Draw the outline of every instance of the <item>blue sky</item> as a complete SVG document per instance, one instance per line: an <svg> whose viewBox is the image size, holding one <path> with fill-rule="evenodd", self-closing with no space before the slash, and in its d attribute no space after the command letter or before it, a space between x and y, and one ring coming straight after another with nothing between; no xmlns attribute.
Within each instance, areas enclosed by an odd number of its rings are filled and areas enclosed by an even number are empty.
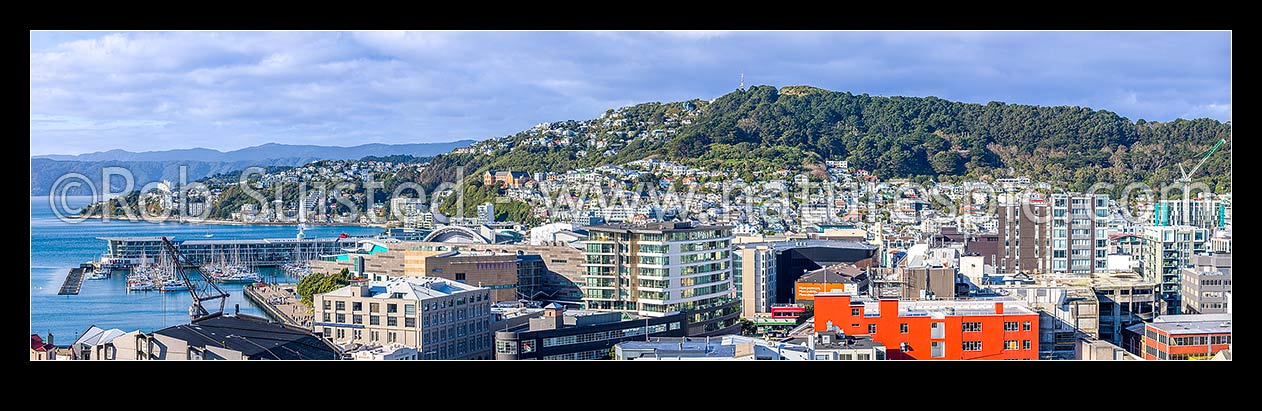
<svg viewBox="0 0 1262 411"><path fill-rule="evenodd" d="M504 136L543 122L597 118L604 110L641 102L713 98L736 89L742 70L749 85L806 85L872 95L935 96L956 101L1088 106L1151 121L1207 117L1228 122L1231 118L1231 33L1225 32L399 32L32 32L30 50L31 154L74 154L115 149L142 151L198 147L231 150L270 142L329 145L450 141Z"/></svg>

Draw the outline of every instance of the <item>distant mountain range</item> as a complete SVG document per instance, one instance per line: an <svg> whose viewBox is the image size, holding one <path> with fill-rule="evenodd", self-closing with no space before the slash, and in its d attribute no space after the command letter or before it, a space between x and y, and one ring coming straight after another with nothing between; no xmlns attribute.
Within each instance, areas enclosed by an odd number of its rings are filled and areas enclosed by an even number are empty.
<svg viewBox="0 0 1262 411"><path fill-rule="evenodd" d="M188 166L187 181L193 181L216 174L239 170L252 166L297 166L319 160L355 160L370 156L410 155L420 157L429 157L472 144L475 140L461 140L452 142L408 144L368 144L350 147L276 144L272 143L226 152L202 148L144 152L139 153L122 150L114 150L76 155L49 155L33 156L31 162L31 195L46 195L58 178L69 173L82 173L99 185L103 167L122 167L132 171L136 189L149 182L165 180L179 181L180 165ZM110 191L122 190L122 179L116 178Z"/></svg>
<svg viewBox="0 0 1262 411"><path fill-rule="evenodd" d="M141 152L132 152L118 149L77 155L40 155L31 157L65 161L186 161L219 162L254 161L281 158L300 158L342 160L359 159L368 156L383 156L399 154L408 154L416 156L431 156L448 152L455 148L466 146L476 142L475 140L462 140L453 142L406 144L367 144L349 147L280 144L271 143L225 152L211 149L199 148Z"/></svg>

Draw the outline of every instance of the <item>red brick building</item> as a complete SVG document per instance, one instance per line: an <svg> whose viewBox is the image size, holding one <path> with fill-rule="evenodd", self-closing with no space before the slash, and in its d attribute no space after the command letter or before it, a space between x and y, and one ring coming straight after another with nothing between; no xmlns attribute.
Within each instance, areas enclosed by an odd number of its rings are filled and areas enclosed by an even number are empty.
<svg viewBox="0 0 1262 411"><path fill-rule="evenodd" d="M883 299L879 301L857 300L848 294L832 292L815 294L814 328L818 332L826 331L831 324L849 335L868 335L887 347L887 359L970 360L978 359L993 360L1038 360L1039 314L1015 302L971 301L901 301L893 299Z"/></svg>

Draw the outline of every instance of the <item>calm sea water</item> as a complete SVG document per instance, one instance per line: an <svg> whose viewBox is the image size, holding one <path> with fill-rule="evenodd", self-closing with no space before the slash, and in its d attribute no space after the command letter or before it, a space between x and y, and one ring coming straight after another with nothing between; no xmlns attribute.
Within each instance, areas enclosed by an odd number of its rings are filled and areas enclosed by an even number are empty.
<svg viewBox="0 0 1262 411"><path fill-rule="evenodd" d="M31 197L31 251L30 264L31 332L44 335L50 331L56 335L56 344L67 345L92 324L105 329L118 328L125 331L140 330L147 332L189 322L188 309L192 301L187 292L127 292L125 275L117 274L106 280L85 280L79 295L56 295L70 269L84 262L97 259L107 251L106 241L96 238L108 236L171 236L177 239L202 239L207 232L216 239L292 238L298 232L294 226L258 226L164 223L88 220L78 223L67 223L56 218L49 205L47 197ZM305 231L308 238L334 237L344 232L352 236L374 235L382 231L378 228L346 226L314 226ZM242 313L264 316L263 312L241 294L242 285L227 284L219 286L231 295L224 311L231 312L238 303ZM73 208L89 203L89 197L72 197L66 202ZM270 271L263 274L285 275ZM212 304L211 311L218 307Z"/></svg>

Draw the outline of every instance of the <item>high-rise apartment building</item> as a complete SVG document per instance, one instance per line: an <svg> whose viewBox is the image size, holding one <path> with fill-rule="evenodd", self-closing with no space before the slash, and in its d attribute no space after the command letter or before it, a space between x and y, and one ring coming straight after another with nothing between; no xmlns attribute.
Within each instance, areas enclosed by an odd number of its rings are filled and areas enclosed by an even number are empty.
<svg viewBox="0 0 1262 411"><path fill-rule="evenodd" d="M1181 269L1191 264L1193 255L1204 253L1210 236L1208 230L1191 226L1147 226L1144 231L1144 258L1141 263L1141 271L1145 277L1159 283L1159 294L1165 308L1163 312L1167 314L1179 314L1181 310L1181 290L1182 286Z"/></svg>
<svg viewBox="0 0 1262 411"><path fill-rule="evenodd" d="M1046 272L1062 273L1090 274L1107 270L1108 239L1107 234L1109 198L1106 194L1085 194L1069 193L1051 195L1049 199L1050 215L1048 226L1048 246Z"/></svg>
<svg viewBox="0 0 1262 411"><path fill-rule="evenodd" d="M993 264L1003 272L1010 273L1014 272L1045 271L1043 254L1046 250L1046 230L1047 204L1044 200L1036 198L1028 198L999 204L997 211L997 222L998 244L997 261L987 261L986 263Z"/></svg>
<svg viewBox="0 0 1262 411"><path fill-rule="evenodd" d="M1193 256L1193 267L1182 269L1182 287L1181 294L1183 313L1188 314L1211 314L1227 312L1227 298L1232 289L1231 264L1231 253L1216 253L1209 255L1201 255Z"/></svg>
<svg viewBox="0 0 1262 411"><path fill-rule="evenodd" d="M1189 199L1186 204L1188 211L1185 216L1184 207L1185 203L1180 199L1162 200L1153 205L1153 215L1152 224L1158 226L1169 226L1188 225L1211 230L1227 226L1230 221L1230 206L1228 202L1210 197L1196 199Z"/></svg>
<svg viewBox="0 0 1262 411"><path fill-rule="evenodd" d="M742 304L742 316L749 318L761 313L770 313L776 294L776 254L773 247L765 245L742 245L735 246L733 253L733 277L737 295Z"/></svg>
<svg viewBox="0 0 1262 411"><path fill-rule="evenodd" d="M672 312L687 312L697 318L690 318L690 323L700 328L689 331L689 335L715 333L736 328L740 302L734 298L731 259L731 226L694 226L686 222L662 223L603 225L588 226L589 238L584 243L584 302L588 309L628 311L647 316L662 316Z"/></svg>

